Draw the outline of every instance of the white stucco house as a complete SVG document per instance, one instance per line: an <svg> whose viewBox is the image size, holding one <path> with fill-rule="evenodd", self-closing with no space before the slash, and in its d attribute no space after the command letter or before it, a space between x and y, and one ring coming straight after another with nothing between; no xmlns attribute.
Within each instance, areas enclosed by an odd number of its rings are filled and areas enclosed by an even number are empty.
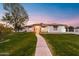
<svg viewBox="0 0 79 59"><path fill-rule="evenodd" d="M28 32L35 32L39 33L44 32L48 33L59 32L66 32L66 29L67 25L61 24L46 24L40 23L38 24L34 24L26 26L24 27L27 29L24 29Z"/></svg>
<svg viewBox="0 0 79 59"><path fill-rule="evenodd" d="M79 27L75 27L74 29L76 30L73 31L78 32L79 32Z"/></svg>

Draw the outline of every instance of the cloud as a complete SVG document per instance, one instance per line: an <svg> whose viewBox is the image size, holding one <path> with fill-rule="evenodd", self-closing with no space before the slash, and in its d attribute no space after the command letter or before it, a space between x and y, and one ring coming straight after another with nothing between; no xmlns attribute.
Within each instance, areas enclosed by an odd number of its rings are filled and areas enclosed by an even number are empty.
<svg viewBox="0 0 79 59"><path fill-rule="evenodd" d="M79 17L74 17L74 18L61 20L60 19L59 23L70 25L75 26L79 26Z"/></svg>
<svg viewBox="0 0 79 59"><path fill-rule="evenodd" d="M1 20L3 15L4 16L5 15L5 11L4 10L0 12L0 18Z"/></svg>
<svg viewBox="0 0 79 59"><path fill-rule="evenodd" d="M54 20L54 18L49 17L45 15L33 15L28 18L30 18L28 22L28 24L41 23L56 23L58 22Z"/></svg>
<svg viewBox="0 0 79 59"><path fill-rule="evenodd" d="M56 19L52 17L50 17L46 15L33 15L29 17L30 19L27 24L31 24L40 23L47 23L51 24L51 23L64 24L68 25L77 26L79 25L79 17L76 17L68 19Z"/></svg>

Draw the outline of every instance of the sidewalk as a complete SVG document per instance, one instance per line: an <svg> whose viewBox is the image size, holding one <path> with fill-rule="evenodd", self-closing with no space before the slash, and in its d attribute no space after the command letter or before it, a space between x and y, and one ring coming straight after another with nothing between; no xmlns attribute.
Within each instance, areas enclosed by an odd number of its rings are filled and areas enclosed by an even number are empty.
<svg viewBox="0 0 79 59"><path fill-rule="evenodd" d="M52 55L47 45L45 40L41 35L37 34L36 35L37 39L37 43L36 47L35 56L52 56Z"/></svg>

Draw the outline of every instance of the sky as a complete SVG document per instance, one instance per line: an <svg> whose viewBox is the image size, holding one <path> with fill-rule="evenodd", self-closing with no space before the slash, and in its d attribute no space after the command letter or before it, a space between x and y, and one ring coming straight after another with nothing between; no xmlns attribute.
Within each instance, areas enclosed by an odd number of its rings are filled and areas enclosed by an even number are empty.
<svg viewBox="0 0 79 59"><path fill-rule="evenodd" d="M41 23L50 23L48 24L53 23L64 24L68 25L79 26L79 4L77 3L73 4L75 3L70 4L72 3L22 3L21 5L24 7L29 16L29 20L27 24ZM0 19L2 15L3 17L4 13L4 12L2 4L0 4Z"/></svg>

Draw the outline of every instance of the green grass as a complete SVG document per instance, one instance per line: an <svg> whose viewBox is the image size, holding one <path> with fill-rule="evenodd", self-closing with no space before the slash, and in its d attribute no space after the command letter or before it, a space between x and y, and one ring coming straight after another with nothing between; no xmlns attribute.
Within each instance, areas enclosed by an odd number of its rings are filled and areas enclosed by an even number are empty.
<svg viewBox="0 0 79 59"><path fill-rule="evenodd" d="M6 55L19 56L26 56L24 55L30 56L34 55L36 46L36 38L34 33L12 33L8 35L4 38L7 39L11 40L10 41L2 43L0 43L0 55ZM9 54L6 54L7 53Z"/></svg>
<svg viewBox="0 0 79 59"><path fill-rule="evenodd" d="M43 35L46 39L46 41L51 45L50 49L51 47L51 52L55 51L54 52L53 54L59 56L79 56L79 35L69 34L42 34L42 37Z"/></svg>

